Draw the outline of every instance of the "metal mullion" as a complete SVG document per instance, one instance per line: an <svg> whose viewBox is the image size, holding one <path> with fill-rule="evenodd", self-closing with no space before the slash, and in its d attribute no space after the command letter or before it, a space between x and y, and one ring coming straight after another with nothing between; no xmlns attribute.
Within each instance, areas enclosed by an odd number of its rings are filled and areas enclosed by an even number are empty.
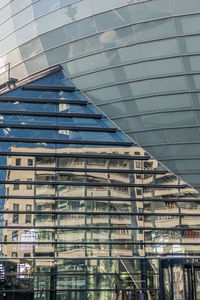
<svg viewBox="0 0 200 300"><path fill-rule="evenodd" d="M106 260L111 260L118 261L123 259L130 260L142 260L146 259L151 260L155 260L159 261L164 259L162 258L167 258L169 257L164 254L161 258L160 254L159 256L127 256L125 257L123 256L119 258L120 257L110 257L106 256L90 257L92 256L86 257L82 257L83 260L99 260L97 261ZM57 260L63 260L63 259L67 261L75 261L80 260L80 257L58 257ZM38 257L40 256L36 257L39 260L48 260L52 261L54 259L51 257ZM171 258L173 255L174 260L175 258L179 258L180 260L180 253L179 255L175 254L170 254L169 258ZM1 257L1 259L2 261L10 259L13 260L13 257ZM193 259L200 259L200 256L192 256ZM33 258L26 258L27 261L33 261ZM20 261L21 258L16 258L14 259ZM24 256L23 259L24 261ZM182 255L184 255L183 253Z"/></svg>
<svg viewBox="0 0 200 300"><path fill-rule="evenodd" d="M111 145L116 146L114 145L125 146L132 146L133 144L133 142L115 141L101 141L81 140L77 140L69 139L71 140L55 139L47 139L41 138L37 139L25 138L20 138L4 137L0 137L1 141L4 142L16 142L35 143L42 143L44 142L48 144L50 143L59 144L69 144L92 145Z"/></svg>
<svg viewBox="0 0 200 300"><path fill-rule="evenodd" d="M42 289L43 292L58 292L56 293L62 292L66 292L70 291L77 292L97 291L105 291L116 292L116 288L114 289L55 289L57 290L51 289ZM25 289L20 289L16 290L0 290L0 294L9 293L17 293L24 292L22 293L31 292L41 292L41 288L40 290L32 289L31 290ZM159 291L159 289L153 288L143 289L145 288L139 289L132 289L128 288L126 289L120 289L120 291L139 291L143 290L154 291Z"/></svg>
<svg viewBox="0 0 200 300"><path fill-rule="evenodd" d="M189 186L185 184L181 185L169 185L149 184L140 184L134 183L136 184L128 183L111 183L106 183L86 182L88 183L81 182L53 181L32 181L31 184L36 185L55 185L53 186L59 185L78 186L84 186L97 187L95 186L102 187L134 187L149 188L168 189L177 189L175 188L184 189L189 187ZM13 184L26 185L30 184L30 181L4 181L0 180L0 184ZM151 199L148 200L151 201Z"/></svg>
<svg viewBox="0 0 200 300"><path fill-rule="evenodd" d="M115 227L107 226L109 227L97 226L98 227L91 226L75 227L77 226L70 227L72 226L56 226L58 225L52 226L10 226L12 225L8 226L0 226L0 229L44 229L57 229L82 230L105 230L117 230L121 229L128 230L148 230L152 231L153 230L172 231L200 231L200 228L192 227L193 228L174 227L131 227Z"/></svg>
<svg viewBox="0 0 200 300"><path fill-rule="evenodd" d="M2 110L1 109L0 114L5 115L16 115L33 116L52 117L61 117L80 118L89 118L100 119L102 118L102 114L85 113L73 113L55 112L50 112L32 111L26 111L6 110Z"/></svg>
<svg viewBox="0 0 200 300"><path fill-rule="evenodd" d="M67 157L84 158L96 158L103 159L101 158L122 159L120 160L125 159L130 160L134 159L145 160L149 160L150 156L140 156L122 155L103 154L101 154L101 157L99 154L75 153L64 153L66 154L58 153L54 152L54 153L45 152L41 153L29 152L2 152L1 151L0 156L25 156L44 157L62 157L69 158Z"/></svg>
<svg viewBox="0 0 200 300"><path fill-rule="evenodd" d="M81 276L79 275L88 276L95 276L95 275L99 276L103 275L102 276L106 275L107 276L118 276L123 275L125 274L118 272L120 273L109 273L101 272L103 273L98 272L94 273L89 273L86 271L80 271L75 273L69 272L71 273L61 273L62 271L60 272L56 272L55 274L59 276ZM52 273L50 272L34 272L30 274L40 275L42 274L46 275L50 275ZM141 273L139 274L144 274L150 276L159 276L159 273L147 274L149 273ZM9 276L23 275L27 275L27 273L17 273L13 274L9 274ZM138 275L138 273L129 273L129 275ZM84 272L86 273L81 273Z"/></svg>
<svg viewBox="0 0 200 300"><path fill-rule="evenodd" d="M63 100L51 98L45 98L23 97L18 97L4 96L0 96L0 103L3 102L13 103L16 101L20 102L21 103L29 103L36 104L34 103L54 105L61 104L65 104L80 105L84 105L84 106L88 104L88 100L70 99L65 98Z"/></svg>
<svg viewBox="0 0 200 300"><path fill-rule="evenodd" d="M127 241L117 242L68 242L55 242L51 241L53 242L0 242L1 245L19 245L23 244L36 245L79 245L136 245L140 246L141 245L145 246L148 245L148 246L155 245L162 245L166 246L171 245L169 246L174 245L174 242L162 242L164 243L158 242L137 242L133 241L131 242ZM176 243L175 241L176 245L180 245L188 246L186 245L193 246L200 246L200 243L196 243L192 242L188 243L184 242L180 243L181 242ZM53 260L56 258L53 256L45 256L45 257ZM57 257L57 259L61 259L64 257ZM82 258L87 259L87 255ZM125 259L129 259L128 255ZM37 258L37 256L34 257ZM43 258L42 256L41 259Z"/></svg>
<svg viewBox="0 0 200 300"><path fill-rule="evenodd" d="M71 200L73 201L88 200L92 200L96 201L99 200L106 201L109 199L107 198L101 198L81 197L58 197L50 196L52 197L46 196L38 196L34 197L28 196L13 196L3 195L5 196L0 195L0 199L8 199L6 198L13 199L22 199L31 200L29 199L35 200L33 199L40 200L50 200L55 201L53 200L58 199L61 201ZM136 199L132 198L128 199L124 198L120 199L116 198L110 198L110 201L130 202L136 202L134 201L141 202L147 201L158 202L190 202L200 203L200 199L156 199L134 198Z"/></svg>
<svg viewBox="0 0 200 300"><path fill-rule="evenodd" d="M75 126L71 126L55 125L45 125L39 124L41 125L24 124L20 124L12 123L13 124L2 123L1 125L0 123L0 128L6 128L23 129L30 129L49 130L57 130L64 129L74 131L85 131L110 132L115 132L119 129L113 127L113 128L96 127L92 127L78 126L80 127Z"/></svg>
<svg viewBox="0 0 200 300"><path fill-rule="evenodd" d="M32 170L43 171L60 171L79 172L86 172L105 173L105 172L109 173L130 174L128 173L143 174L165 174L170 172L168 170L164 171L148 170L137 170L131 169L133 170L127 169L128 170L120 169L97 169L77 168L70 168L50 167L26 167L20 166L22 167L14 166L0 166L0 170L19 170L28 171Z"/></svg>
<svg viewBox="0 0 200 300"><path fill-rule="evenodd" d="M29 83L25 84L24 83L21 87L22 90L41 91L50 91L55 92L62 91L71 92L78 91L75 86L64 86L48 85L36 85Z"/></svg>
<svg viewBox="0 0 200 300"><path fill-rule="evenodd" d="M196 216L200 216L200 214L194 213L195 214L189 213L191 214L185 213L147 213L141 212L143 213L136 212L138 213L132 212L125 212L127 213L121 212L91 212L71 211L64 211L66 212L60 211L17 211L17 214L42 214L40 215L51 214L70 215L101 215L103 216L108 215L112 215L131 216L183 216L181 217L188 216L192 216L190 217ZM16 213L16 211L0 210L0 214L11 214Z"/></svg>

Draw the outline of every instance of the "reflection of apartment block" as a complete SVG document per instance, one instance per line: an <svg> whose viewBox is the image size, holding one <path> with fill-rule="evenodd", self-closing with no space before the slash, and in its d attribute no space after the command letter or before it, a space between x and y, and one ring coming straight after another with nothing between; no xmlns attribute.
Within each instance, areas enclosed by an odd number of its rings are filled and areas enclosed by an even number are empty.
<svg viewBox="0 0 200 300"><path fill-rule="evenodd" d="M34 300L53 300L57 299L68 300L114 300L118 294L131 292L131 300L135 300L138 292L149 291L150 300L158 300L159 280L159 259L164 256L175 255L196 254L198 250L196 246L200 240L198 229L199 223L198 218L192 218L193 213L199 211L199 203L194 201L200 197L194 190L161 166L158 162L134 144L104 116L97 109L88 99L73 87L67 88L54 85L69 82L63 74L54 70L50 77L44 79L42 85L28 85L15 90L26 96L16 98L10 97L0 101L9 111L2 111L0 129L2 153L0 163L1 181L0 198L2 202L3 217L2 242L2 254L4 261L0 267L0 296L2 283L7 291L10 287L18 289L34 291ZM19 295L12 291L10 295L16 298ZM49 87L45 86L49 79L51 83ZM6 287L11 273L12 279ZM28 299L33 299L33 291Z"/></svg>
<svg viewBox="0 0 200 300"><path fill-rule="evenodd" d="M34 171L30 170L25 171L19 170L13 170L12 167L16 167L20 168L27 167L34 167L34 157L13 156L9 156L7 159L7 166L11 168L6 173L6 178L7 184L5 185L6 197L4 206L4 210L12 213L4 214L4 225L10 227L9 229L3 229L3 237L4 241L21 242L30 242L34 241L35 236L35 232L33 228L34 224L34 217L31 212L34 210L34 202L33 198L31 199L34 195L34 187L32 183L35 179L34 175ZM33 246L30 244L12 245L6 244L8 245L3 245L2 250L3 254L8 257L33 257ZM31 198L25 200L21 199L20 200L20 196L27 197ZM21 181L27 182L29 184L20 184ZM13 182L15 183L9 183L9 181ZM23 229L19 228L23 226Z"/></svg>

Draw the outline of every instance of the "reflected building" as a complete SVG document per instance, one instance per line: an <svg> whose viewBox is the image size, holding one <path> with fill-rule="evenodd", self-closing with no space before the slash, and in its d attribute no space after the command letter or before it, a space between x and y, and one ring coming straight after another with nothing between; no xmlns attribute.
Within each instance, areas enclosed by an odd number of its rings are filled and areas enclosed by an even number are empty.
<svg viewBox="0 0 200 300"><path fill-rule="evenodd" d="M198 192L167 170L141 148L135 144L89 101L70 81L59 66L37 74L20 83L19 87L14 88L0 96L1 107L0 116L0 204L1 219L0 286L0 300L23 299L46 300L107 300L126 299L136 300L140 297L153 300L164 299L183 299L188 295L198 300L199 294L198 286L200 231L200 198ZM195 276L195 287L191 281L191 276Z"/></svg>
<svg viewBox="0 0 200 300"><path fill-rule="evenodd" d="M200 66L199 61L200 35L199 22L200 5L198 0L141 0L20 0L1 0L0 8L0 83L4 84L7 79L9 69L11 78L23 79L34 73L55 65L61 64L70 79L116 124L151 155L160 161L170 170L192 186L199 189L199 176L200 160L199 156L200 88Z"/></svg>

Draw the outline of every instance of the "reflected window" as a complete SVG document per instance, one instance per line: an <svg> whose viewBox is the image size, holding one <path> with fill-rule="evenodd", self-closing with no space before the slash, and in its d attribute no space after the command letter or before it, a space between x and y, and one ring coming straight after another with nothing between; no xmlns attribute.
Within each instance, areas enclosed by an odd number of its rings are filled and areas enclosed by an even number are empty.
<svg viewBox="0 0 200 300"><path fill-rule="evenodd" d="M16 161L16 166L20 166L21 164L21 158L17 158Z"/></svg>
<svg viewBox="0 0 200 300"><path fill-rule="evenodd" d="M19 222L19 214L14 214L13 217L13 224L18 224Z"/></svg>
<svg viewBox="0 0 200 300"><path fill-rule="evenodd" d="M32 190L32 184L27 184L27 190ZM31 181L32 183L32 179L30 178L28 178L27 181Z"/></svg>
<svg viewBox="0 0 200 300"><path fill-rule="evenodd" d="M26 211L31 211L32 209L32 205L28 204L26 206Z"/></svg>
<svg viewBox="0 0 200 300"><path fill-rule="evenodd" d="M12 257L17 257L17 252L12 252Z"/></svg>
<svg viewBox="0 0 200 300"><path fill-rule="evenodd" d="M31 223L32 219L32 216L29 214L27 214L25 218L25 223Z"/></svg>
<svg viewBox="0 0 200 300"><path fill-rule="evenodd" d="M28 166L33 166L33 159L28 159Z"/></svg>
<svg viewBox="0 0 200 300"><path fill-rule="evenodd" d="M17 241L18 239L18 230L14 230L13 232L12 230L12 241Z"/></svg>
<svg viewBox="0 0 200 300"><path fill-rule="evenodd" d="M13 186L13 190L19 190L19 183L15 183ZM16 181L19 181L19 179L16 179Z"/></svg>
<svg viewBox="0 0 200 300"><path fill-rule="evenodd" d="M142 190L141 189L137 189L136 192L137 195L142 195Z"/></svg>
<svg viewBox="0 0 200 300"><path fill-rule="evenodd" d="M24 257L31 257L31 254L29 253L24 253Z"/></svg>
<svg viewBox="0 0 200 300"><path fill-rule="evenodd" d="M14 203L13 206L13 210L15 211L19 211L19 204Z"/></svg>
<svg viewBox="0 0 200 300"><path fill-rule="evenodd" d="M140 161L136 161L136 168L141 168L141 162Z"/></svg>

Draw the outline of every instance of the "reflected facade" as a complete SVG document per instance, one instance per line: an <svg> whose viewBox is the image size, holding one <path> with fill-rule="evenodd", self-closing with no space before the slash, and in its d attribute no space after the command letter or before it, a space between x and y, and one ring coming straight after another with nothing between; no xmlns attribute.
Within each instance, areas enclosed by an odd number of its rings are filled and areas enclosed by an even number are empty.
<svg viewBox="0 0 200 300"><path fill-rule="evenodd" d="M182 295L197 295L194 299L198 300L198 279L192 288L192 294L185 289L182 275L187 273L188 282L193 270L191 266L200 262L200 197L198 192L164 168L143 150L135 144L106 117L73 85L58 67L37 75L38 80L28 81L0 96L1 109L0 116L0 217L0 299L69 300L108 300L125 299L138 300L139 294L151 300L166 299L185 299ZM176 284L177 278L181 279L183 283L182 292ZM170 272L174 272L174 280L170 279ZM198 266L194 275L198 278ZM169 295L173 284L173 295Z"/></svg>
<svg viewBox="0 0 200 300"><path fill-rule="evenodd" d="M134 0L20 0L0 0L0 82L5 82L7 78L7 67L9 62L11 67L11 77L20 79L51 66L61 64L68 75L79 88L85 92L90 99L135 141L154 157L160 161L171 171L195 188L200 189L199 178L200 159L199 155L200 89L200 28L200 5L198 0Z"/></svg>

